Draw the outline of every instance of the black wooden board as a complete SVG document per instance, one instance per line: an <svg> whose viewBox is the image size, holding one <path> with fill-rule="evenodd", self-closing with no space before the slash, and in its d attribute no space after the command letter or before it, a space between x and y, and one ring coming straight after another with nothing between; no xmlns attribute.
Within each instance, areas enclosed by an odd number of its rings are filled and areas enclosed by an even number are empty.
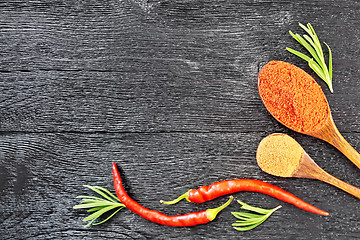
<svg viewBox="0 0 360 240"><path fill-rule="evenodd" d="M257 93L257 75L260 68L270 60L281 60L293 63L310 73L322 87L328 99L334 119L340 131L353 147L360 152L360 58L360 3L356 1L163 1L0 1L0 239L271 239L360 239L359 199L317 180L279 178L264 173L257 166L255 157L257 145L263 137L275 132L286 133L295 138L322 168L335 176L356 186L360 186L359 170L336 149L320 140L293 132L275 121L264 107ZM125 181L125 188L133 198L146 207L173 215L212 208L223 203L228 198L224 197L202 204L183 202L171 207L159 204L159 199L172 199L192 188L196 188L217 181L235 178L259 179L276 185L330 213L329 217L318 216L259 193L242 192L234 194L235 198L256 206L271 208L281 204L281 208L263 224L249 232L238 232L230 225L235 221L230 212L239 210L240 205L234 202L209 224L183 228L162 226L148 221L124 209L104 224L84 229L82 219L87 215L85 211L71 208L80 202L75 196L93 194L82 185L98 185L113 191L111 169L111 162L117 162ZM287 31L302 33L298 23L311 22L320 38L331 46L334 66L334 94L330 93L325 84L311 70L304 61L285 51L286 46L302 50Z"/></svg>

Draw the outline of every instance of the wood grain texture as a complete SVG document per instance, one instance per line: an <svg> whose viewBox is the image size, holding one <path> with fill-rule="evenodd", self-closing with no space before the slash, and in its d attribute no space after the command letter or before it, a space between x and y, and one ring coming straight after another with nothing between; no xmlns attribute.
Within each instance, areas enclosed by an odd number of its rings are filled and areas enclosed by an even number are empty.
<svg viewBox="0 0 360 240"><path fill-rule="evenodd" d="M274 120L262 104L257 92L256 80L259 69L270 60L281 60L293 63L315 76L305 62L284 51L286 46L301 49L288 33L289 29L301 33L297 23L311 21L320 39L331 45L334 62L334 94L330 94L323 82L316 78L327 96L337 128L354 148L360 152L360 85L359 56L360 50L359 1L312 1L151 1L135 0L113 1L0 1L0 239L7 239L301 239L360 239L358 200L336 188L314 180L277 178L264 173L256 166L255 151L262 138L273 132L288 133L299 142L320 167L336 177L360 187L359 170L333 147L317 139L292 132ZM91 194L82 185L97 185L112 189L111 162L117 162L125 179L126 189L133 198L145 206L173 215L215 207L224 202L224 197L201 205L182 202L175 206L162 206L157 202L161 199L171 199L188 190L217 181L234 178L253 178L268 181L329 212L330 217L320 217L261 194L251 193L238 193L233 196L250 204L271 208L283 204L282 208L264 224L252 231L242 233L232 229L231 224L235 221L229 212L240 210L235 202L213 222L207 225L185 228L164 227L145 220L124 209L106 224L84 229L81 219L86 216L85 211L71 209L77 202L76 195Z"/></svg>
<svg viewBox="0 0 360 240"><path fill-rule="evenodd" d="M265 174L256 165L255 155L256 144L247 144L248 148L243 147L244 143L257 142L263 137L257 133L218 133L126 134L66 134L14 134L2 137L1 151L3 155L1 159L2 173L8 174L6 184L1 195L1 201L7 204L0 207L2 213L0 221L5 239L21 238L32 239L48 239L70 237L82 237L156 238L161 233L165 239L173 237L184 238L206 238L237 237L265 239L277 235L282 238L293 235L295 239L325 236L351 237L357 233L358 215L349 206L355 207L358 200L329 185L310 180L292 179L285 180ZM306 212L267 196L256 193L236 193L235 197L256 205L267 207L273 207L281 203L284 207L268 223L249 233L240 233L232 230L231 225L234 220L229 213L240 209L237 205L233 204L221 214L217 220L209 224L192 228L174 228L161 226L147 221L125 210L119 213L109 223L86 230L82 226L81 219L86 215L84 211L71 209L78 201L75 197L80 194L91 193L81 186L85 184L100 185L112 190L111 165L113 161L119 165L124 176L126 189L132 197L147 207L159 210L171 215L201 210L219 205L224 198L201 204L194 204L183 202L175 206L164 206L159 204L159 199L171 199L191 188L221 180L241 177L261 179L277 185L321 208L332 212L330 217L322 217ZM334 229L334 222L348 229ZM336 159L329 159L329 164L336 166ZM314 144L318 141L314 139L309 142ZM308 232L304 237L305 228Z"/></svg>

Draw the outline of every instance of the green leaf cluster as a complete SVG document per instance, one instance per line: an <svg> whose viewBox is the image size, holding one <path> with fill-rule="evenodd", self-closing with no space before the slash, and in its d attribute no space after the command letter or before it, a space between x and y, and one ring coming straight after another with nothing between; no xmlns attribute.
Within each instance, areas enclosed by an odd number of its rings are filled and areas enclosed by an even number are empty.
<svg viewBox="0 0 360 240"><path fill-rule="evenodd" d="M324 42L328 49L329 54L328 61L328 66L327 66L324 58L324 54L319 40L311 24L309 22L306 26L300 23L299 22L300 27L308 34L304 34L303 37L298 34L295 34L289 31L290 35L303 46L305 47L307 51L311 54L312 58L302 53L290 48L286 48L289 52L307 61L310 67L319 77L325 81L329 88L332 94L333 93L332 78L332 59L331 50L329 46Z"/></svg>
<svg viewBox="0 0 360 240"><path fill-rule="evenodd" d="M266 209L255 207L252 206L238 200L237 202L241 205L241 209L251 211L256 213L238 212L232 212L232 215L238 219L240 219L231 225L237 230L240 231L247 231L252 229L256 227L262 223L268 218L269 218L271 214L281 207L281 205L275 208L271 209Z"/></svg>
<svg viewBox="0 0 360 240"><path fill-rule="evenodd" d="M96 186L85 185L85 187L89 188L95 192L103 197L103 198L91 196L79 196L76 198L83 198L80 204L73 207L75 209L84 209L89 208L86 212L93 213L83 219L84 222L89 221L85 227L88 227L92 225L98 225L103 223L107 221L119 211L125 207L116 196L104 188ZM93 222L103 214L116 209L111 215L104 220L99 222Z"/></svg>

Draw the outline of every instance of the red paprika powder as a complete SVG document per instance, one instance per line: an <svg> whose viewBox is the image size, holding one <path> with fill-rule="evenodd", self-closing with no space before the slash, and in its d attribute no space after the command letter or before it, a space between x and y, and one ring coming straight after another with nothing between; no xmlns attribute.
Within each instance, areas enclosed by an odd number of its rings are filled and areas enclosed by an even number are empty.
<svg viewBox="0 0 360 240"><path fill-rule="evenodd" d="M267 110L279 121L294 131L303 132L307 133L317 130L325 124L329 116L330 112L326 98L321 88L311 76L301 69L289 63L281 61L271 61L263 67L259 73L258 80L258 87L260 95Z"/></svg>

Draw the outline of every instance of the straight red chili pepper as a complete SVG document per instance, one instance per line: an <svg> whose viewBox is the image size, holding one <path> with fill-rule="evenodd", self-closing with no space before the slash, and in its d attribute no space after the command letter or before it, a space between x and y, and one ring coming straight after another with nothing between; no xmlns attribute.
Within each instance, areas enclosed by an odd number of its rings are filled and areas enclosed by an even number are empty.
<svg viewBox="0 0 360 240"><path fill-rule="evenodd" d="M223 209L231 203L232 199L232 195L229 200L223 205L217 208L204 210L204 211L190 213L183 215L169 216L157 211L152 210L145 208L128 196L123 186L121 178L115 163L113 163L112 166L113 176L115 191L121 203L123 203L128 209L144 218L157 223L170 226L179 227L192 226L207 223L215 219L216 215Z"/></svg>
<svg viewBox="0 0 360 240"><path fill-rule="evenodd" d="M211 200L221 196L241 191L247 191L263 193L271 196L283 201L294 205L297 207L307 211L321 215L328 216L329 213L319 209L288 192L284 190L279 187L273 185L259 180L247 179L234 179L232 180L227 180L214 183L208 186L203 186L198 189L194 189L190 190L176 199L172 201L161 201L162 203L167 204L173 204L178 202L183 199L185 199L190 202L201 203Z"/></svg>

